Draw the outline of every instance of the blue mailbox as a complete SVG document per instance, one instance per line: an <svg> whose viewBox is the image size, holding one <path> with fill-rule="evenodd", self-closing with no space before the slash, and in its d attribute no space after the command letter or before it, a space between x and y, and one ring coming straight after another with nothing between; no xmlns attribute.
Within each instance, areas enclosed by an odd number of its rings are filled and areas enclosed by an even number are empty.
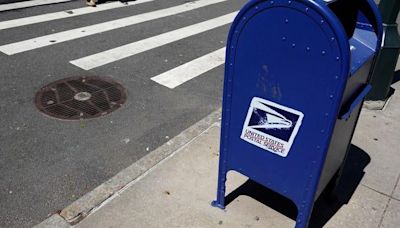
<svg viewBox="0 0 400 228"><path fill-rule="evenodd" d="M240 12L232 25L227 46L224 87L220 156L217 198L212 205L221 208L225 208L225 186L227 171L234 170L293 201L298 209L296 227L307 227L314 203L330 181L339 176L345 159L362 105L362 101L370 88L368 75L373 59L381 44L382 34L381 20L375 3L371 0L251 0Z"/></svg>

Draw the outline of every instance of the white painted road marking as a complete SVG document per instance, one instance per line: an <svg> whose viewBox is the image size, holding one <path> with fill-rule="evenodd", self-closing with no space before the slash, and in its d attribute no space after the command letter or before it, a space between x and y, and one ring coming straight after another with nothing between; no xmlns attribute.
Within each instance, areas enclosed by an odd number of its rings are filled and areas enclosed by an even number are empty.
<svg viewBox="0 0 400 228"><path fill-rule="evenodd" d="M173 89L182 84L209 71L215 68L224 64L225 60L225 54L226 48L222 48L218 50L203 56L192 61L186 63L173 69L151 78L154 81L158 83L171 89Z"/></svg>
<svg viewBox="0 0 400 228"><path fill-rule="evenodd" d="M141 0L139 1L129 2L128 6L120 2L115 2L104 4L97 5L96 7L85 7L81 8L73 9L57 12L33 16L21 18L5 21L0 22L0 30L17 27L44 22L60 19L78 16L93 13L124 7L127 7L133 5L137 5L143 3L154 1L155 0Z"/></svg>
<svg viewBox="0 0 400 228"><path fill-rule="evenodd" d="M125 45L119 47L95 54L75 60L69 62L83 69L88 70L111 63L137 54L162 46L188 37L231 23L237 14L237 11L229 14L209 20L196 24L175 30L142 40Z"/></svg>
<svg viewBox="0 0 400 228"><path fill-rule="evenodd" d="M36 6L52 4L59 3L68 2L72 0L29 0L31 1L15 2L17 3L1 4L0 7L0 12L3 11L18 9Z"/></svg>
<svg viewBox="0 0 400 228"><path fill-rule="evenodd" d="M142 14L102 23L61 32L13 43L0 46L0 51L8 55L11 55L39 48L88 36L116 29L141 23L189 11L203 7L226 1L228 0L203 0L201 1L191 2L169 8L164 9Z"/></svg>

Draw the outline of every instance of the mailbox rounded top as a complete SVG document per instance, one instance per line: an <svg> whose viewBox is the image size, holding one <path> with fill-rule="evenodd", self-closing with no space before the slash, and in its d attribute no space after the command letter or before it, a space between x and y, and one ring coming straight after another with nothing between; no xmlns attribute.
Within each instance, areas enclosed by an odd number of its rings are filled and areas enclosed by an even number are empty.
<svg viewBox="0 0 400 228"><path fill-rule="evenodd" d="M318 33L322 33L326 38L337 44L338 54L335 58L340 59L341 71L341 75L346 78L349 74L350 62L350 47L346 33L342 25L336 16L322 0L309 1L289 0L251 0L241 10L235 19L232 25L228 40L228 44L231 48L227 52L227 57L232 57L234 49L239 37L252 19L256 18L261 14L272 14L267 20L258 22L260 27L268 27L281 26L282 29L281 40L288 40L293 39L293 46L298 45L307 46L307 40L299 40L294 37L286 36L284 30L288 28L292 30L291 34L307 34L310 38ZM306 51L313 47L303 47ZM302 18L308 18L309 20L302 20ZM311 46L315 45L315 43L308 45ZM319 26L319 29L314 28ZM323 49L320 54L323 54ZM284 24L281 23L283 19ZM302 25L300 21L304 22ZM253 35L257 35L255 32Z"/></svg>

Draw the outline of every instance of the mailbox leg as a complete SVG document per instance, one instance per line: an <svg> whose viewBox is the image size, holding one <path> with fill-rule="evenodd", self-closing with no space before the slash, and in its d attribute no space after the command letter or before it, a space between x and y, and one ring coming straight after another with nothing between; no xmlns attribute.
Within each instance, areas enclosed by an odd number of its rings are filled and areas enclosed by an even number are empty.
<svg viewBox="0 0 400 228"><path fill-rule="evenodd" d="M223 161L223 159L220 160L219 171L218 180L217 195L217 199L211 203L212 206L217 207L221 209L225 209L225 199L226 185L225 185L227 177L227 171Z"/></svg>
<svg viewBox="0 0 400 228"><path fill-rule="evenodd" d="M326 195L328 200L332 202L334 202L338 200L336 193L337 189L337 188L340 182L344 171L344 167L346 163L350 148L350 145L349 145L344 159L339 169L334 176L328 185L326 190L327 194ZM354 135L354 130L353 133Z"/></svg>
<svg viewBox="0 0 400 228"><path fill-rule="evenodd" d="M226 189L225 185L226 179L226 173L220 173L218 180L217 195L217 199L211 203L212 206L217 207L221 209L225 209L225 193Z"/></svg>
<svg viewBox="0 0 400 228"><path fill-rule="evenodd" d="M295 228L308 228L309 222L311 215L313 207L314 206L312 202L310 205L309 203L307 207L305 204L304 207L302 209L298 210L298 214L297 215Z"/></svg>

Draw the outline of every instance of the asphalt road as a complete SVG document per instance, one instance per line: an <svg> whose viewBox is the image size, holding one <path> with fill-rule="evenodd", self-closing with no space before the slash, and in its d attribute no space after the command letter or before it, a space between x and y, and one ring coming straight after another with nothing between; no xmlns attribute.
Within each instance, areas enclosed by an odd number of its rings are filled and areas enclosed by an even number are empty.
<svg viewBox="0 0 400 228"><path fill-rule="evenodd" d="M194 3L187 0L157 0L151 1L137 0L121 7L78 15L74 9L84 7L84 0L6 11L0 13L0 151L0 227L29 227L38 223L83 195L221 106L223 67L220 57L209 59L217 65L208 66L208 62L184 68L180 66L224 47L229 27L229 21L213 28L190 27L187 31L178 30L168 36L159 35L225 15L239 10L246 0L213 1L203 0ZM124 86L128 93L126 102L123 107L107 115L90 120L66 121L48 117L37 110L34 103L35 93L46 84L71 76L97 76L109 76ZM114 58L106 64L103 57L93 60L98 65L89 69L69 62L103 52L108 59L108 50L136 42L131 48L119 48L116 52L130 52L123 58ZM169 82L179 82L175 88L171 88L150 79L173 69ZM22 20L14 21L12 25L6 21L57 12L68 17L53 19L48 15L37 21L38 17L26 19L30 24L21 24ZM91 31L89 26L133 16L139 16L124 21L125 25L117 27L113 24L104 24ZM186 75L189 71L194 78L183 83L174 76ZM175 6L182 6L168 11L170 15L162 16L161 10ZM44 35L55 35L50 42L42 40ZM144 13L151 13L152 18L142 22ZM74 35L83 33L87 35L71 39ZM107 4L103 4L91 10L97 10ZM214 20L209 23L214 25L221 20ZM140 41L155 36L146 43ZM199 7L202 1L210 4ZM189 36L194 30L198 33ZM71 32L74 28L80 31Z"/></svg>

